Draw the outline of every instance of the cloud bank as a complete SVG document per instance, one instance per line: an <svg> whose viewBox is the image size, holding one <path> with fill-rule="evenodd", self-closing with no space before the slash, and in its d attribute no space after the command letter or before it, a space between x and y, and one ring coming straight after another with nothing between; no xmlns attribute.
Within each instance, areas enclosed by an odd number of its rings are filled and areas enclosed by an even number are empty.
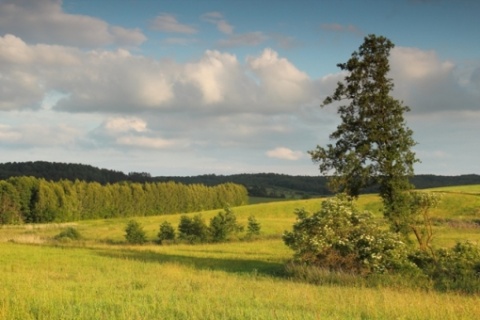
<svg viewBox="0 0 480 320"><path fill-rule="evenodd" d="M64 12L61 0L18 1L7 0L0 3L0 42L0 139L5 161L48 159L65 151L63 161L107 159L93 164L106 167L123 169L127 165L119 159L126 159L140 167L139 171L153 170L159 165L165 168L177 168L179 174L216 172L223 173L254 171L286 172L296 165L301 173L314 174L318 172L305 153L317 144L325 144L338 122L335 108L319 108L325 96L332 93L336 85L345 75L339 72L315 78L282 53L266 46L242 57L234 53L234 49L262 46L268 41L282 42L281 48L292 48L297 39L279 34L275 35L257 31L235 33L236 29L219 11L210 11L198 16L198 25L185 23L182 17L166 13L157 13L147 26L151 32L180 35L187 38L166 38L164 43L183 46L199 40L194 37L202 32L201 26L213 27L222 38L215 40L216 48L204 50L202 54L182 61L146 54L141 49L149 40L141 30L113 25L97 18ZM398 46L391 51L391 76L395 82L394 96L412 108L407 119L419 143L417 153L431 165L420 168L425 172L441 172L448 161L462 153L466 163L473 163L460 140L477 131L480 120L480 61L459 62L440 58L436 51ZM333 33L361 33L356 26L331 23L320 27Z"/></svg>

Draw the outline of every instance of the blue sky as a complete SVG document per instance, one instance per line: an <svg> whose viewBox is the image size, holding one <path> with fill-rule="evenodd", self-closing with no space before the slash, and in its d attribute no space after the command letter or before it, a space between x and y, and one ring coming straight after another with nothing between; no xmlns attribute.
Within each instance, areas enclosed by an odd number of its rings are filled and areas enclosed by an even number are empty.
<svg viewBox="0 0 480 320"><path fill-rule="evenodd" d="M145 171L155 175L183 175L270 172L298 175L319 175L318 169L306 152L326 143L339 120L334 107L320 108L320 103L344 77L335 64L346 62L368 34L385 35L397 46L390 53L391 76L395 84L394 97L412 107L406 118L418 144L414 150L422 162L414 167L417 174L451 175L480 173L480 151L477 140L480 123L480 44L478 40L480 3L475 0L433 0L243 1L63 0L0 0L0 161L49 161L83 163L126 172Z"/></svg>

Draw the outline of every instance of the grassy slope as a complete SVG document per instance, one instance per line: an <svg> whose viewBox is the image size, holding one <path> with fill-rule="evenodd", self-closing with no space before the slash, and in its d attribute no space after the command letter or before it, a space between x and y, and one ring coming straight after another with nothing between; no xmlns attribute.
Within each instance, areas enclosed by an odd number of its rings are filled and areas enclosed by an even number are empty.
<svg viewBox="0 0 480 320"><path fill-rule="evenodd" d="M243 225L252 213L262 225L263 238L257 241L221 244L160 246L152 244L137 247L125 245L123 236L126 219L84 221L74 224L86 240L53 246L50 238L61 231L65 225L23 226L4 227L0 229L0 301L0 319L242 319L458 319L476 319L480 311L480 298L406 289L383 288L377 289L336 285L318 286L293 282L283 276L283 265L293 254L282 242L280 236L283 230L290 229L295 218L294 209L303 207L310 211L318 210L321 199L258 204L233 208L239 220ZM466 222L480 218L480 198L477 194L480 186L448 190L435 214L440 218ZM436 245L449 245L461 238L480 242L480 229L468 223L443 223L437 227ZM177 225L180 215L137 218L145 228L150 239L154 239L160 223L165 220ZM359 198L359 205L379 213L380 203L376 195L367 195ZM219 211L202 212L206 221ZM30 245L4 242L11 239L17 242L32 242L40 245Z"/></svg>

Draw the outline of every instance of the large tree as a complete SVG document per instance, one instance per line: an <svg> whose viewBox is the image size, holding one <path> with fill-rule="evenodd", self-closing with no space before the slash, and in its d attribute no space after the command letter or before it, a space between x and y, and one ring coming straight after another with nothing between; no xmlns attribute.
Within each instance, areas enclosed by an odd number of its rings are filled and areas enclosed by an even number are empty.
<svg viewBox="0 0 480 320"><path fill-rule="evenodd" d="M396 231L405 231L402 216L408 208L408 195L405 191L413 188L408 179L414 174L413 164L418 161L411 149L416 143L412 137L413 132L406 125L403 114L409 111L409 107L390 96L394 86L392 79L387 77L389 70L389 54L394 45L390 40L382 36L368 35L357 51L353 52L349 61L336 65L347 73L343 82L339 82L333 94L326 97L322 106L334 103L339 105L338 110L341 120L337 128L329 137L336 142L325 147L318 146L315 150L309 152L313 160L319 163L319 168L322 174L331 176L330 185L334 191L346 193L356 198L364 187L378 185L385 209L384 213Z"/></svg>

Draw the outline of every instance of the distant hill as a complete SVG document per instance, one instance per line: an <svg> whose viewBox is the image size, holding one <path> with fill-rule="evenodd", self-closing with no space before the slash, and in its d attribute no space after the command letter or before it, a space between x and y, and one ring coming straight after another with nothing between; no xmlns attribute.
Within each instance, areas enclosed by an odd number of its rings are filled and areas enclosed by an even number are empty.
<svg viewBox="0 0 480 320"><path fill-rule="evenodd" d="M56 181L64 179L73 181L78 179L89 182L98 182L102 184L119 182L129 180L127 175L122 172L118 171L97 168L90 165L80 164L39 161L33 162L10 162L0 164L0 179L4 180L14 176L32 176L38 178L43 178L47 180Z"/></svg>
<svg viewBox="0 0 480 320"><path fill-rule="evenodd" d="M127 174L122 172L94 167L90 165L39 161L34 162L9 162L0 164L0 179L4 180L14 176L32 176L49 180L56 181L63 179L72 180L81 180L89 182L95 181L103 184L123 181L142 182L160 182L173 181L188 184L196 183L211 186L229 182L245 185L251 196L272 197L280 198L285 197L306 197L331 194L327 187L327 178L322 176L296 176L272 173L221 175L211 174L185 177L177 176L165 176L153 177L147 172L131 172ZM469 175L451 176L427 175L417 175L410 180L419 189L438 187L461 185L480 184L480 175L473 174ZM376 192L373 187L364 192Z"/></svg>

